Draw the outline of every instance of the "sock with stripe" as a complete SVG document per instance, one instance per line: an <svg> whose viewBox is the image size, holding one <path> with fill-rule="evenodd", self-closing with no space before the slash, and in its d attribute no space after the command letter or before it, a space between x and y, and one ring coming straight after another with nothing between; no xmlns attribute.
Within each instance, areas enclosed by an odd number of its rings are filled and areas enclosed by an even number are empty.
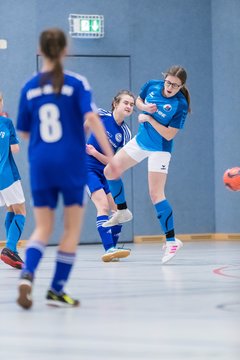
<svg viewBox="0 0 240 360"><path fill-rule="evenodd" d="M157 213L157 216L159 220L161 227L166 236L166 241L173 241L175 240L174 223L173 219L172 208L168 201L166 199L154 205Z"/></svg>
<svg viewBox="0 0 240 360"><path fill-rule="evenodd" d="M20 214L16 214L13 218L8 230L8 234L7 238L6 247L14 252L17 252L17 244L20 238L24 228L25 222L25 216Z"/></svg>
<svg viewBox="0 0 240 360"><path fill-rule="evenodd" d="M5 221L5 225L6 235L8 238L8 232L13 219L15 215L15 213L14 212L10 212L10 211L6 213Z"/></svg>
<svg viewBox="0 0 240 360"><path fill-rule="evenodd" d="M45 248L45 244L42 243L38 241L31 241L26 250L25 257L25 262L23 267L22 274L27 273L28 273L34 276L35 271L44 253Z"/></svg>
<svg viewBox="0 0 240 360"><path fill-rule="evenodd" d="M112 236L114 247L117 245L119 238L122 228L122 225L116 225L111 227L112 235Z"/></svg>
<svg viewBox="0 0 240 360"><path fill-rule="evenodd" d="M76 254L74 253L68 253L60 251L58 251L57 254L56 260L56 264L54 276L51 285L51 290L59 294L63 291L64 286L68 279L75 260Z"/></svg>
<svg viewBox="0 0 240 360"><path fill-rule="evenodd" d="M109 219L107 215L100 215L102 216L97 216L97 222L96 220L97 229L99 233L101 240L105 250L107 251L109 248L114 247L113 238L111 228L104 227L101 225Z"/></svg>
<svg viewBox="0 0 240 360"><path fill-rule="evenodd" d="M115 203L116 203L119 210L127 208L125 196L124 186L122 181L121 179L117 179L115 180L108 180L108 184Z"/></svg>

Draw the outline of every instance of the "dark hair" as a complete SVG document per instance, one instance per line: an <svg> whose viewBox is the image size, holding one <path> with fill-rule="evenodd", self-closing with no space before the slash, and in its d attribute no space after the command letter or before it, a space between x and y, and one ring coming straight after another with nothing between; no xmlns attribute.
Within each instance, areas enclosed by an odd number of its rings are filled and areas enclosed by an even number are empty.
<svg viewBox="0 0 240 360"><path fill-rule="evenodd" d="M188 104L188 112L191 113L190 100L190 94L186 86L187 74L186 70L182 67L178 65L175 65L171 67L162 75L164 75L164 79L169 75L175 76L179 78L183 86L182 87L180 91L182 92L186 99Z"/></svg>
<svg viewBox="0 0 240 360"><path fill-rule="evenodd" d="M115 96L113 99L112 104L112 110L113 112L116 106L120 102L123 95L128 95L133 98L134 102L135 105L135 95L131 92L128 90L120 90Z"/></svg>
<svg viewBox="0 0 240 360"><path fill-rule="evenodd" d="M52 28L46 30L41 33L39 41L40 48L43 55L47 58L53 62L54 66L53 70L49 73L45 73L41 78L41 86L45 85L50 79L51 80L54 91L59 94L64 83L64 79L63 68L61 62L61 58L63 50L67 47L67 41L66 37L64 33L61 29L56 28Z"/></svg>

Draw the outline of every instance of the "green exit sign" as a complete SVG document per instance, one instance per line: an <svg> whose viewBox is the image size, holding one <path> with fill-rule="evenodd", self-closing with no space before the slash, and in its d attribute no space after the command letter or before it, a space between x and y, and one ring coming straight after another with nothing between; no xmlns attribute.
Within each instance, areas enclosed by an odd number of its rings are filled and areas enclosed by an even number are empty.
<svg viewBox="0 0 240 360"><path fill-rule="evenodd" d="M88 33L91 32L93 33L102 31L101 30L101 23L99 19L80 19L79 24L79 25L80 32L84 32Z"/></svg>
<svg viewBox="0 0 240 360"><path fill-rule="evenodd" d="M88 15L70 14L69 16L70 34L72 37L83 38L100 38L104 36L104 17L101 15Z"/></svg>

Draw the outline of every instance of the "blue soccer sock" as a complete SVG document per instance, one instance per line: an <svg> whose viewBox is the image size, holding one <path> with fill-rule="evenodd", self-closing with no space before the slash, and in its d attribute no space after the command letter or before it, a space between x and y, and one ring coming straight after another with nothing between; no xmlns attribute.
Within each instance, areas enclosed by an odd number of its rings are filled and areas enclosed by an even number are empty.
<svg viewBox="0 0 240 360"><path fill-rule="evenodd" d="M175 240L174 223L173 219L172 208L168 201L166 199L154 205L157 213L157 216L161 225L162 229L166 236L166 241L173 241Z"/></svg>
<svg viewBox="0 0 240 360"><path fill-rule="evenodd" d="M61 293L68 279L75 260L76 254L74 253L68 253L60 251L58 251L57 254L56 260L56 264L54 276L51 285L51 290L52 290L57 293Z"/></svg>
<svg viewBox="0 0 240 360"><path fill-rule="evenodd" d="M126 209L127 207L126 203L124 187L123 183L121 179L116 179L118 180L108 180L108 184L112 195L115 203L117 204L118 209Z"/></svg>
<svg viewBox="0 0 240 360"><path fill-rule="evenodd" d="M96 220L97 229L99 233L103 245L105 250L107 251L110 248L114 246L112 234L111 229L108 227L104 227L101 225L109 219L107 215L100 215L102 216L97 216L97 222Z"/></svg>
<svg viewBox="0 0 240 360"><path fill-rule="evenodd" d="M20 238L24 228L25 220L25 216L20 214L16 214L13 218L11 223L9 227L6 245L6 247L14 252L18 251L17 250L17 244Z"/></svg>
<svg viewBox="0 0 240 360"><path fill-rule="evenodd" d="M116 225L111 227L113 241L114 247L117 245L120 234L122 229L122 225Z"/></svg>
<svg viewBox="0 0 240 360"><path fill-rule="evenodd" d="M8 232L13 219L15 215L15 213L14 212L10 212L10 211L6 213L5 221L5 225L6 235L8 238Z"/></svg>
<svg viewBox="0 0 240 360"><path fill-rule="evenodd" d="M45 249L45 245L43 243L36 241L31 241L31 242L27 248L26 250L25 257L25 262L23 267L22 274L27 273L29 273L33 275L34 276L35 271L43 255Z"/></svg>

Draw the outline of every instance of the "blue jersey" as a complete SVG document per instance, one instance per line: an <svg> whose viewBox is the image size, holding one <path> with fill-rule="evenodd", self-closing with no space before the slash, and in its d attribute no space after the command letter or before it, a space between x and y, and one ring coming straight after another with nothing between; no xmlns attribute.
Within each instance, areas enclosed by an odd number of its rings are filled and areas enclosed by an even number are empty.
<svg viewBox="0 0 240 360"><path fill-rule="evenodd" d="M114 153L116 153L118 149L124 146L131 138L131 132L127 124L124 122L120 125L118 125L114 118L112 113L104 110L103 109L99 109L98 113L106 130L107 136L110 143L112 147ZM97 169L102 171L106 165L102 163L94 157L90 155L87 155L87 159L88 169ZM97 140L92 133L86 143L94 146L98 152L103 153L101 148L97 141Z"/></svg>
<svg viewBox="0 0 240 360"><path fill-rule="evenodd" d="M92 101L91 90L88 82L86 78L80 75L66 71L64 74L64 82L60 94L55 94L53 88L50 83L41 87L41 72L33 77L22 89L17 122L17 129L24 132L30 132L29 153L31 186L32 190L43 190L49 188L63 188L80 187L86 184L87 179L86 170L85 139L84 128L83 129L84 115L88 112L97 112L97 108Z"/></svg>
<svg viewBox="0 0 240 360"><path fill-rule="evenodd" d="M20 176L11 151L10 145L17 144L19 143L18 139L17 139L14 127L12 121L8 118L0 116L0 191L12 185L15 181L20 180Z"/></svg>
<svg viewBox="0 0 240 360"><path fill-rule="evenodd" d="M164 86L164 81L156 80L151 80L142 87L139 96L146 103L155 103L157 106L157 111L150 115L158 122L164 126L182 129L184 125L188 110L188 104L186 99L182 92L180 91L172 97L168 98L163 96L162 93ZM155 130L150 123L146 122L140 124L136 139L140 147L146 150L157 151L165 151L171 153L173 144L173 140L168 141Z"/></svg>

